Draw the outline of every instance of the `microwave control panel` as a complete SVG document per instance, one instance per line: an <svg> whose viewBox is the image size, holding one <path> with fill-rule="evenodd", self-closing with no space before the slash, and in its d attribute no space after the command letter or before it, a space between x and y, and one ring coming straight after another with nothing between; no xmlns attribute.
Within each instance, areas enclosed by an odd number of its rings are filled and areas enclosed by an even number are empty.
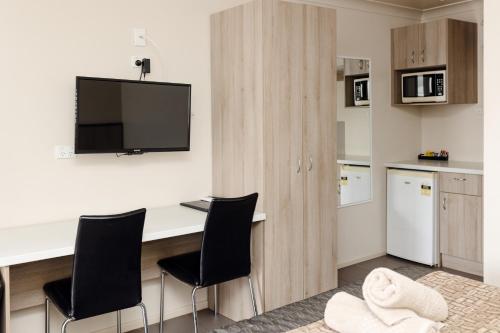
<svg viewBox="0 0 500 333"><path fill-rule="evenodd" d="M444 94L444 75L440 74L436 75L436 90L437 96L443 96Z"/></svg>

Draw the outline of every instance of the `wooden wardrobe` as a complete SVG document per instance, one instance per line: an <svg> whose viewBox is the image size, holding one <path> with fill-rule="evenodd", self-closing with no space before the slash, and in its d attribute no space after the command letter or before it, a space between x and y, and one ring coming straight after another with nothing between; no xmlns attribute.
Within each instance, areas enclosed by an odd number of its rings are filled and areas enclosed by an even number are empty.
<svg viewBox="0 0 500 333"><path fill-rule="evenodd" d="M213 175L213 193L222 196L238 196L256 191L260 195L257 209L266 213L268 220L253 229L253 269L259 292L263 297L260 301L260 311L267 311L320 293L337 287L336 248L336 221L337 199L336 174L336 13L333 9L276 0L257 0L213 15L211 19ZM222 286L220 293L230 302L230 293L238 293L245 283ZM249 317L249 308L241 311L239 318Z"/></svg>

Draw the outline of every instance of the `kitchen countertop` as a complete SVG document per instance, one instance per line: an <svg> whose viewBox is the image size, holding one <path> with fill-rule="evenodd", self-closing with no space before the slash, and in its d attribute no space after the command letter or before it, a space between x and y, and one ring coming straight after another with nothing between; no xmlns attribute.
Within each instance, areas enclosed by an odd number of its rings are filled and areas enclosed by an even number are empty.
<svg viewBox="0 0 500 333"><path fill-rule="evenodd" d="M415 160L405 161L391 162L385 163L385 166L391 168L408 169L412 170L431 171L442 172L459 173L483 175L483 163L481 162L445 161L416 160Z"/></svg>

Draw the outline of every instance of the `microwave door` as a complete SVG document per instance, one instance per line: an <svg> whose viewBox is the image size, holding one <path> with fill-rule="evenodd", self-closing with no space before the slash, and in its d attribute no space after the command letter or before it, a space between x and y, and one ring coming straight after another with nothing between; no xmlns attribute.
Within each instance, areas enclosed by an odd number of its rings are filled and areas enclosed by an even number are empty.
<svg viewBox="0 0 500 333"><path fill-rule="evenodd" d="M425 97L425 90L424 77L419 75L418 77L417 75L417 97Z"/></svg>

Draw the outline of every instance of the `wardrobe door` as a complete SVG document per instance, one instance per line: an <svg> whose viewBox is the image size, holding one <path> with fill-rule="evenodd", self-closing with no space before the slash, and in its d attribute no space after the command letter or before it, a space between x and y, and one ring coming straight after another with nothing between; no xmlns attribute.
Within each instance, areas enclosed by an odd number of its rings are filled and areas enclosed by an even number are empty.
<svg viewBox="0 0 500 333"><path fill-rule="evenodd" d="M265 204L264 210L266 214L264 252L265 250L265 309L270 310L303 299L304 294L303 229L303 174L305 170L302 154L302 123L303 39L303 26L304 6L276 0L263 0L263 31L264 53L263 62L264 104Z"/></svg>
<svg viewBox="0 0 500 333"><path fill-rule="evenodd" d="M337 202L336 179L336 27L336 12L331 9L307 6L304 27L304 48L303 115L304 121L303 125L305 169L304 178L304 270L304 296L308 297L337 287L336 248L336 218Z"/></svg>

